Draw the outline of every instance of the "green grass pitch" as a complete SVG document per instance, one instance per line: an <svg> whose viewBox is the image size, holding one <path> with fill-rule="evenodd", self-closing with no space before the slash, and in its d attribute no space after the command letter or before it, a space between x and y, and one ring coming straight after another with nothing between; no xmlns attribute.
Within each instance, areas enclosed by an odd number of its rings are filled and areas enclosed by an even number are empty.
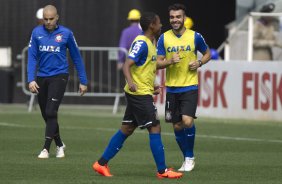
<svg viewBox="0 0 282 184"><path fill-rule="evenodd" d="M158 183L197 184L282 184L282 122L234 120L222 119L198 118L196 122L197 133L195 146L196 164L194 171L185 174L183 178L175 180L163 179L156 179L156 168L149 147L147 131L138 129L125 143L122 149L109 164L112 173L115 177L105 178L92 171L92 163L100 157L110 138L120 126L123 110L116 115L112 115L110 108L87 106L71 106L63 105L60 110L59 117L61 136L67 146L65 159L55 159L55 147L53 142L50 152L50 158L42 161L36 157L42 149L44 134L44 124L38 108L31 113L27 113L27 107L22 105L6 105L0 104L0 183L7 184L13 183L18 184L43 184L47 183L66 184L78 184L83 183L88 184L154 184ZM176 169L180 167L182 160L181 154L174 138L171 125L165 123L162 119L162 139L165 147L166 161L167 165Z"/></svg>

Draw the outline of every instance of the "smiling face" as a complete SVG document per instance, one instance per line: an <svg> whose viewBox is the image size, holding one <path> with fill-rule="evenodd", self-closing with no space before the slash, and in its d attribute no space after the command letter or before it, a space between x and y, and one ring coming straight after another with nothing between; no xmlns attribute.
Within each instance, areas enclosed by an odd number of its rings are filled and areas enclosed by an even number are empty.
<svg viewBox="0 0 282 184"><path fill-rule="evenodd" d="M172 27L172 29L178 32L182 30L184 26L185 16L184 12L182 11L184 10L170 10L169 15L170 24Z"/></svg>

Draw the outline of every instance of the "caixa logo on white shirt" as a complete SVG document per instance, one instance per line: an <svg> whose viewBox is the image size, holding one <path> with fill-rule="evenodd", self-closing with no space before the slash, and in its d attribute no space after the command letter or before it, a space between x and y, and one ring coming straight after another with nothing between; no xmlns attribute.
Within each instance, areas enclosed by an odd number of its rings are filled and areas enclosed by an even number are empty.
<svg viewBox="0 0 282 184"><path fill-rule="evenodd" d="M40 45L39 47L39 51L46 52L60 52L60 47L54 46L50 46Z"/></svg>

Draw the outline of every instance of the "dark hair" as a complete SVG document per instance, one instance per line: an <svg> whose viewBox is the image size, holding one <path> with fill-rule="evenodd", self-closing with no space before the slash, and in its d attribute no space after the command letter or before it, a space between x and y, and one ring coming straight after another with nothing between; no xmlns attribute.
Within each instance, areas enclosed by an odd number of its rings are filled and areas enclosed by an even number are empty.
<svg viewBox="0 0 282 184"><path fill-rule="evenodd" d="M155 22L156 20L156 18L157 14L153 12L145 12L143 13L142 14L142 15L140 19L140 24L143 31L147 31L147 28L148 30L150 24Z"/></svg>
<svg viewBox="0 0 282 184"><path fill-rule="evenodd" d="M260 12L269 13L273 11L274 11L275 7L275 4L271 3L264 5L260 10Z"/></svg>
<svg viewBox="0 0 282 184"><path fill-rule="evenodd" d="M183 10L184 14L186 14L186 9L185 5L176 3L177 4L174 4L170 6L169 6L168 10L170 13L171 10L175 10L175 11L179 10Z"/></svg>

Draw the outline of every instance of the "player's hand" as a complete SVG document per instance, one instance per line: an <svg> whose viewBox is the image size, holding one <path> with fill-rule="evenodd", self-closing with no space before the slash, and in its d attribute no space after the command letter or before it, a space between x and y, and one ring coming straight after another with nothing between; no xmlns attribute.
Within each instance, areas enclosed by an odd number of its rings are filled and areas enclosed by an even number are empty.
<svg viewBox="0 0 282 184"><path fill-rule="evenodd" d="M179 51L175 53L174 53L170 61L171 61L171 64L175 64L180 62L180 58Z"/></svg>
<svg viewBox="0 0 282 184"><path fill-rule="evenodd" d="M39 94L37 93L39 93L38 88L39 88L38 84L34 81L33 81L29 83L29 88L30 92L35 93Z"/></svg>
<svg viewBox="0 0 282 184"><path fill-rule="evenodd" d="M137 90L137 86L135 85L137 84L132 83L128 84L129 88L130 91L132 92L136 92Z"/></svg>
<svg viewBox="0 0 282 184"><path fill-rule="evenodd" d="M123 66L123 63L118 62L117 65L117 70L122 70Z"/></svg>
<svg viewBox="0 0 282 184"><path fill-rule="evenodd" d="M200 67L200 63L196 60L197 61L190 62L189 65L189 69L191 70L195 70L199 68Z"/></svg>
<svg viewBox="0 0 282 184"><path fill-rule="evenodd" d="M156 85L155 87L154 85L154 90L153 94L155 95L162 94L162 90L163 86Z"/></svg>
<svg viewBox="0 0 282 184"><path fill-rule="evenodd" d="M80 84L79 87L79 92L82 97L87 91L87 86L82 84Z"/></svg>

